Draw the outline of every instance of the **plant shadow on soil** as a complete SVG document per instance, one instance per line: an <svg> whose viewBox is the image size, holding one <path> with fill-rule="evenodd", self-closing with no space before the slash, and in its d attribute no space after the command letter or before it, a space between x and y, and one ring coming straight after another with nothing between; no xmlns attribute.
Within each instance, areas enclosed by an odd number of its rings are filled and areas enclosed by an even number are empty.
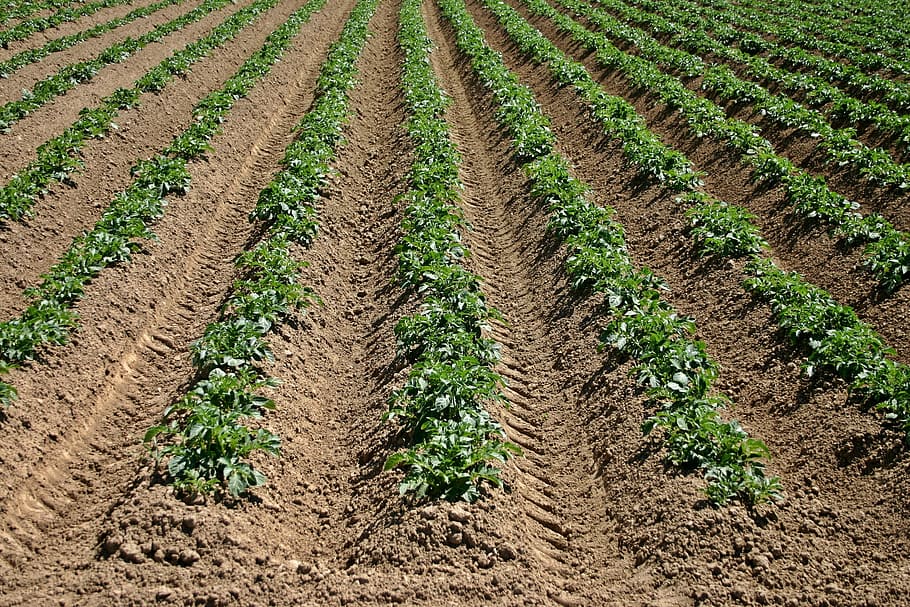
<svg viewBox="0 0 910 607"><path fill-rule="evenodd" d="M876 432L864 432L840 439L834 446L834 452L838 466L842 468L848 468L855 467L861 475L868 476L880 471L894 468L900 464L903 458L907 453L907 441L906 434L901 431L897 424L885 422ZM870 408L852 397L847 400L847 405L853 405L866 409Z"/></svg>

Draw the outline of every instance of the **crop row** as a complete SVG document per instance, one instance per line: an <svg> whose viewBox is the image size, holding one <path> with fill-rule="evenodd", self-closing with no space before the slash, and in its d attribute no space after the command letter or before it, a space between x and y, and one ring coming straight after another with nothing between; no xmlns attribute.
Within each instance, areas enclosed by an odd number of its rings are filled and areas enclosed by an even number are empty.
<svg viewBox="0 0 910 607"><path fill-rule="evenodd" d="M13 176L7 184L0 189L0 221L9 219L20 221L31 213L31 209L40 196L46 193L48 185L52 182L68 182L71 174L83 167L78 154L87 141L104 137L113 127L120 110L138 106L140 96L146 92L160 92L176 76L186 74L192 65L233 38L240 31L276 4L279 0L258 0L227 18L208 35L175 52L147 71L135 81L131 88L121 88L104 98L93 108L82 108L79 119L57 136L50 139L37 148L37 158ZM231 0L206 0L201 4L169 25L182 21L184 25L197 20L227 4Z"/></svg>
<svg viewBox="0 0 910 607"><path fill-rule="evenodd" d="M11 20L25 18L41 10L59 8L71 4L74 0L7 0L0 5L0 24L5 23Z"/></svg>
<svg viewBox="0 0 910 607"><path fill-rule="evenodd" d="M754 56L732 45L736 37L736 30L718 21L707 19L690 10L687 0L635 0L644 10L614 1L602 3L627 19L647 26L658 33L671 36L674 44L701 55L710 54L725 61L739 64L742 73L759 83L773 83L778 89L792 95L799 95L802 102L826 114L834 120L842 119L859 124L872 124L883 133L897 138L903 147L910 146L910 115L900 113L875 100L860 100L845 93L825 79L810 73L793 72L776 66L760 55Z"/></svg>
<svg viewBox="0 0 910 607"><path fill-rule="evenodd" d="M95 2L85 3L79 3L74 7L69 3L53 14L47 17L38 17L26 20L0 33L0 47L7 48L9 43L25 39L35 33L42 32L66 22L74 21L84 16L88 16L102 9L118 6L127 3L132 0L96 0Z"/></svg>
<svg viewBox="0 0 910 607"><path fill-rule="evenodd" d="M807 27L806 19L793 20L793 16L784 17L765 10L758 10L743 4L727 3L723 10L702 10L706 14L721 14L733 36L729 41L738 43L742 49L752 54L763 52L771 53L783 43L796 46L805 50L822 52L832 59L843 59L857 68L868 72L883 69L887 69L899 74L910 74L910 63L891 57L880 52L867 52L862 49L862 41L853 40L851 44L842 40L850 40L849 34L835 33L837 40L828 40L818 35L820 30L827 33L827 29ZM690 10L695 11L703 8L691 3Z"/></svg>
<svg viewBox="0 0 910 607"><path fill-rule="evenodd" d="M601 30L637 48L639 56L671 69L687 77L703 76L701 86L726 101L736 103L749 103L763 115L786 127L799 129L819 140L830 161L842 166L847 165L874 182L900 188L910 188L910 165L897 163L885 149L871 148L857 140L855 128L833 128L821 112L805 108L786 96L774 94L755 83L742 80L727 66L707 66L701 58L684 51L664 46L645 32L624 24L605 12L597 12L588 16ZM600 4L608 4L612 10L629 10L622 0L603 0ZM687 38L697 35L687 30Z"/></svg>
<svg viewBox="0 0 910 607"><path fill-rule="evenodd" d="M398 39L404 55L402 77L405 100L411 114L406 127L414 146L414 162L408 176L410 186L402 227L403 235L396 249L399 264L398 281L405 290L422 295L420 310L401 319L395 327L398 355L413 365L404 386L393 393L387 418L396 420L408 438L409 448L388 458L385 469L404 467L408 470L400 486L401 493L412 492L417 496L472 501L479 496L483 485L503 486L496 464L521 451L506 439L503 429L484 408L484 403L505 402L501 389L504 379L492 369L499 358L499 344L484 335L490 321L500 315L486 303L479 278L460 264L468 254L459 233L468 227L457 204L462 186L458 177L460 157L450 137L444 113L451 100L440 90L428 58L431 47L421 13L421 0L402 1Z"/></svg>
<svg viewBox="0 0 910 607"><path fill-rule="evenodd" d="M181 3L185 0L163 0L146 6L137 8L122 17L116 18L79 32L54 39L37 48L23 50L7 60L0 62L0 77L6 77L25 66L37 62L53 53L60 52L85 41L99 36L136 20L150 15L169 6Z"/></svg>
<svg viewBox="0 0 910 607"><path fill-rule="evenodd" d="M202 338L192 344L191 352L198 379L186 395L166 410L162 423L150 429L144 437L158 461L167 458L168 479L181 491L209 493L224 486L234 498L267 480L247 459L257 450L278 456L280 439L266 429L250 430L244 420L255 419L275 406L273 401L257 394L263 388L274 386L277 380L267 376L259 364L275 359L266 337L297 308L310 304L316 295L296 282L301 264L292 258L291 243L309 247L318 230L316 202L325 188L348 109L348 92L355 82L356 63L368 35L367 25L376 7L376 0L359 0L321 68L311 109L296 126L297 136L284 152L283 167L262 191L249 219L267 226L267 237L252 249L240 255L236 263L242 277L236 281L218 320L208 325ZM322 6L326 0L314 0L271 35L282 44L263 47L275 61L312 11Z"/></svg>
<svg viewBox="0 0 910 607"><path fill-rule="evenodd" d="M783 185L789 202L799 214L808 219L824 221L832 226L851 243L866 243L866 264L885 290L893 290L899 287L910 273L910 236L898 230L882 216L874 213L864 217L857 211L858 204L829 189L823 177L813 176L776 153L771 143L757 134L752 126L739 120L728 118L724 111L714 103L693 93L675 77L661 72L651 61L625 53L610 43L605 36L591 31L552 7L544 0L523 0L532 13L549 18L559 30L564 31L585 48L595 53L597 61L606 68L619 70L635 85L652 92L670 107L678 109L687 120L691 133L698 138L708 134L726 146L740 153L741 162L751 167L753 179ZM599 11L579 0L557 0L559 4L580 15L597 17Z"/></svg>
<svg viewBox="0 0 910 607"><path fill-rule="evenodd" d="M620 97L607 94L582 64L572 61L553 43L521 17L517 11L501 0L484 0L485 7L494 14L506 33L519 50L535 62L544 65L549 69L556 84L560 86L571 86L582 100L588 105L592 119L600 125L607 136L618 139L623 147L623 155L627 163L635 167L640 175L673 191L685 193L677 200L694 205L689 211L692 216L704 216L721 220L720 216L743 215L745 211L717 200L701 190L703 174L695 170L690 160L682 153L666 145L649 129L645 120L629 102ZM758 253L766 243L754 228L741 230L730 225L723 239L708 238L706 244L716 252Z"/></svg>
<svg viewBox="0 0 910 607"><path fill-rule="evenodd" d="M750 278L744 283L750 291L771 302L779 324L796 342L810 351L805 370L808 375L831 372L847 380L866 401L885 410L888 418L896 420L910 432L910 368L886 358L895 354L869 326L860 321L853 310L836 302L831 296L794 273L782 271L769 260L759 260L765 243L747 211L716 200L703 192L691 190L677 200L694 205L687 211L691 235L703 255L754 258L747 268ZM485 0L486 5L498 18L514 43L537 62L546 62L560 84L573 86L590 103L594 118L603 124L607 132L622 139L627 152L629 137L645 128L641 117L632 118L633 129L628 122L634 111L626 102L616 98L608 99L579 64L572 64L561 51L501 0ZM652 153L667 163L682 158L677 152L655 145ZM667 185L682 190L687 185L685 180ZM604 108L610 108L613 113L607 116Z"/></svg>
<svg viewBox="0 0 910 607"><path fill-rule="evenodd" d="M797 273L783 270L753 247L742 247L743 235L757 235L757 229L751 222L751 216L734 207L713 207L696 208L688 213L690 233L701 253L721 258L750 257L744 269L746 276L744 287L756 297L768 302L779 326L794 344L804 349L808 355L802 371L808 376L831 375L839 377L847 382L853 394L866 404L883 412L887 422L896 424L910 437L910 366L895 361L891 358L896 354L870 326L860 320L852 308L838 303L829 293L807 281Z"/></svg>
<svg viewBox="0 0 910 607"><path fill-rule="evenodd" d="M38 357L41 348L51 344L65 344L77 321L71 307L83 296L86 284L106 267L127 261L140 245L133 239L154 237L148 226L163 214L167 194L186 192L191 179L186 167L187 160L200 157L208 149L208 142L218 131L220 123L237 98L243 96L260 76L243 70L220 91L211 94L196 106L194 123L175 138L168 148L153 158L137 162L130 171L134 178L127 189L118 194L92 229L77 237L57 262L42 278L43 283L24 292L31 303L18 318L0 323L0 372L6 372L12 366ZM189 63L228 41L276 4L278 0L258 0L233 15L207 37L189 46L174 56L183 54ZM142 87L119 91L106 101L108 116L120 107L134 103ZM8 404L16 392L5 383L0 392L4 404ZM86 130L85 116L67 132L81 134ZM160 66L163 74L172 77L162 66L169 65L166 59Z"/></svg>
<svg viewBox="0 0 910 607"><path fill-rule="evenodd" d="M790 67L808 70L833 82L838 82L861 95L877 96L895 109L905 111L910 109L910 84L897 80L893 80L873 73L867 74L862 67L838 62L799 47L787 46L765 42L760 36L754 35L747 38L745 50L752 52L766 51L768 57ZM725 6L709 10L707 13L734 25L740 26L743 19L736 11L728 12Z"/></svg>
<svg viewBox="0 0 910 607"><path fill-rule="evenodd" d="M910 369L885 357L894 353L871 328L860 321L853 310L836 302L819 288L806 282L796 274L779 270L770 260L748 265L753 274L760 272L778 279L777 283L792 286L796 291L808 293L813 305L798 304L799 299L774 304L780 326L803 345L810 346L810 355L806 370L810 375L823 370L832 371L847 380L873 404L878 404L906 426L910 407L907 379L910 375ZM573 86L590 103L593 117L603 124L608 134L619 137L624 142L624 152L629 150L628 140L646 128L643 121L626 102L617 98L608 98L596 85L581 65L570 62L561 51L501 0L485 0L487 6L498 18L516 45L538 62L546 62L560 84ZM695 239L702 254L723 257L759 257L766 244L746 211L716 200L703 192L690 189L679 201L693 205L686 213L691 226L690 234ZM688 167L689 160L672 150L655 144L652 154L666 164L682 159ZM759 289L754 282L746 282L750 290L773 300L775 296L769 289ZM680 190L687 189L687 179L675 183L668 181L667 186ZM804 324L795 329L791 323L796 320ZM840 324L828 321L833 318L840 318ZM635 157L627 154L630 162L636 163Z"/></svg>
<svg viewBox="0 0 910 607"><path fill-rule="evenodd" d="M721 0L710 2L711 13L732 23L738 23L739 11L748 9L757 16L777 16L783 22L789 22L797 31L786 38L786 42L794 42L792 38L799 35L828 40L858 48L873 54L883 54L895 57L902 62L910 62L910 51L904 43L908 30L903 25L905 19L894 13L882 13L880 9L888 7L890 3L872 0L870 5L880 16L870 18L861 16L861 2L854 2L844 13L828 2L819 8L812 3L798 0L778 0L773 5L758 0L742 0L734 4ZM699 8L699 4L692 4L693 9Z"/></svg>
<svg viewBox="0 0 910 607"><path fill-rule="evenodd" d="M547 229L566 244L568 251L566 266L574 288L601 298L600 310L609 322L601 334L600 341L639 361L632 371L658 411L642 426L646 433L658 427L664 431L668 447L667 459L676 465L704 470L708 482L707 495L718 505L737 498L752 504L774 498L781 488L778 478L765 476L763 459L769 455L763 442L750 438L736 421L724 421L717 410L730 404L725 396L711 393L719 369L708 354L704 343L694 339L695 322L680 316L659 296L666 285L646 268L636 269L627 252L622 226L613 219L613 210L591 202L588 187L572 176L566 159L553 150L554 138L532 92L520 84L503 63L500 55L485 44L482 31L474 23L461 0L439 0L443 13L453 26L458 47L471 58L471 64L480 81L492 93L498 105L496 117L513 136L517 159L530 179L532 194L552 212ZM523 141L537 142L531 155Z"/></svg>
<svg viewBox="0 0 910 607"><path fill-rule="evenodd" d="M0 107L0 129L8 131L11 126L35 110L80 84L91 80L101 69L110 64L121 62L148 45L198 20L224 5L224 2L207 2L186 14L159 26L136 39L129 38L111 45L102 51L95 58L70 64L63 67L56 73L43 79L34 85L31 90L24 91L21 100L9 102Z"/></svg>

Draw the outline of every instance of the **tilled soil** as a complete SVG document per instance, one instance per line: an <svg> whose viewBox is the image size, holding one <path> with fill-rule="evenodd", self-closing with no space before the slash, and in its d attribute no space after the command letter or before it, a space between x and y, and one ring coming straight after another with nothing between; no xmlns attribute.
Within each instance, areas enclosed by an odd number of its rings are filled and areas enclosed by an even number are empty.
<svg viewBox="0 0 910 607"><path fill-rule="evenodd" d="M494 412L523 454L504 466L507 487L474 504L413 504L397 494L398 472L382 472L386 457L400 446L391 426L381 423L388 397L408 373L395 355L394 324L419 303L395 284L395 250L411 158L396 39L399 2L383 0L372 21L331 186L320 203L320 231L311 248L294 250L308 264L303 277L323 300L272 336L275 410L263 422L282 438L282 457L256 459L270 481L246 501L177 500L150 461L141 436L193 380L187 347L216 316L234 278L233 259L258 237L245 218L278 166L295 124L311 105L318 70L355 0L341 0L314 14L282 61L230 114L206 159L191 163L192 191L172 199L151 240L130 264L103 271L77 306L81 325L72 342L8 376L21 395L0 421L0 605L343 605L350 604L493 605L903 605L910 591L907 455L900 436L851 402L841 382L800 377L801 356L776 329L768 310L743 291L741 263L715 264L697 258L673 194L640 182L570 89L557 89L546 70L524 60L477 0L468 7L506 62L535 93L575 171L625 226L631 256L667 280L669 302L698 321L699 336L722 368L719 385L736 404L729 414L769 445L787 494L776 506L710 508L703 495L704 479L663 465L660 443L641 434L645 399L628 373L632 363L597 348L598 302L571 292L563 268L566 253L546 232L546 211L530 201L527 183L494 119L491 98L475 79L433 1L424 4L434 71L453 102L446 117L462 158L463 210L473 228L463 236L488 299L504 316L490 332L501 345L508 406ZM21 295L125 184L133 161L151 155L191 121L191 107L229 75L300 2L285 1L167 88L121 116L118 133L90 144L75 188L57 187L36 206L34 219L0 228L3 318L21 310ZM706 178L708 192L754 211L775 259L849 303L908 361L907 288L888 298L872 298L855 251L843 251L819 228L794 229L780 192L756 189L742 168L709 142L692 142L676 118L584 59L606 91L631 100L665 142L686 152ZM84 98L106 94L103 79L15 127L22 151L4 155L4 175L77 113ZM161 55L200 36L237 7L230 6L150 50ZM567 53L583 56L544 21L533 21ZM131 57L121 68L136 77Z"/></svg>

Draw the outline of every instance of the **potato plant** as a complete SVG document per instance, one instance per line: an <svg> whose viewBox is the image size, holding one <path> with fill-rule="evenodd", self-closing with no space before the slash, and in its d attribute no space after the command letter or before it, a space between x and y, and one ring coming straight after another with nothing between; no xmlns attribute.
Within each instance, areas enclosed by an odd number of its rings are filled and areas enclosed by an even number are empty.
<svg viewBox="0 0 910 607"><path fill-rule="evenodd" d="M779 325L785 330L792 341L808 351L808 358L802 369L809 376L826 373L843 378L855 393L884 412L887 420L895 422L910 436L910 367L890 359L895 353L871 327L860 320L852 309L836 302L827 292L806 282L799 274L778 269L771 260L756 258L746 266L747 277L744 284L753 294L769 303Z"/></svg>
<svg viewBox="0 0 910 607"><path fill-rule="evenodd" d="M754 257L746 269L751 273L746 282L747 288L771 302L781 326L787 330L794 341L809 347L810 355L804 370L810 375L823 372L832 372L852 383L854 390L886 411L886 416L910 430L907 420L910 407L910 372L906 366L885 357L895 355L868 326L858 320L852 309L838 304L826 293L795 274L782 271L769 260L758 257L766 244L751 221L752 217L743 210L712 199L701 191L689 191L679 200L693 205L687 213L690 224L690 234L696 241L700 254L724 257ZM845 222L856 221L855 232L866 231L864 239L872 241L870 263L881 263L880 275L887 271L898 277L908 272L906 252L895 257L893 251L906 244L887 222L875 215L860 218L846 214ZM532 52L536 60L546 59L556 75L570 72L559 67L566 59L538 32L526 24L522 26L516 13L507 7L501 9L501 0L486 0L521 49ZM570 269L576 276L573 283L576 287L597 288L598 270L613 268L619 263L616 256L598 257L584 251L569 259ZM629 332L635 329L625 322L613 327L612 341L622 350L630 340ZM580 70L573 70L576 78L562 82L584 90L591 87ZM626 282L612 295L613 301L634 301ZM561 235L571 223L561 216L555 227ZM890 238L898 241L876 251L874 243ZM831 203L831 214L843 209L836 200ZM820 182L806 177L806 187L815 187ZM650 382L654 376L640 374L640 379ZM900 281L895 280L885 285L898 286ZM666 331L667 321L658 324ZM677 326L680 321L668 315ZM622 107L619 101L610 107ZM790 299L780 300L786 294Z"/></svg>
<svg viewBox="0 0 910 607"><path fill-rule="evenodd" d="M234 13L206 36L177 51L141 76L131 88L118 90L106 97L95 107L81 110L79 119L58 136L37 147L37 158L16 174L0 190L0 221L9 220L20 221L29 215L34 204L52 182L67 182L69 175L83 167L78 155L87 140L105 136L114 125L114 121L120 110L138 105L142 92L159 91L178 74L185 73L187 68L236 36L241 30L261 16L263 10L276 4L278 0L258 0L252 4ZM97 70L90 62L82 65L68 66L61 72L69 75L60 81L56 80L60 73L46 81L47 91L37 96L45 101L75 85L72 78L92 77ZM227 4L229 0L206 0L193 10L146 35L164 35L164 31L175 31L202 18ZM114 59L123 52L131 52L145 45L138 40L128 40L108 48ZM21 108L5 110L16 116L29 110ZM28 107L31 102L10 102L5 108L21 103Z"/></svg>
<svg viewBox="0 0 910 607"><path fill-rule="evenodd" d="M820 112L807 108L787 97L772 93L758 84L742 80L727 66L706 66L701 57L662 44L645 32L623 23L609 13L591 8L584 13L603 33L636 49L639 56L685 77L702 76L701 87L716 94L721 99L738 103L748 102L763 115L785 127L800 129L818 139L830 162L849 167L875 183L900 188L910 188L910 166L897 162L885 149L868 147L857 139L854 128L833 128ZM609 5L620 9L625 6L620 0L616 0Z"/></svg>
<svg viewBox="0 0 910 607"><path fill-rule="evenodd" d="M36 12L48 9L55 9L66 6L72 3L72 0L6 0L0 7L0 24L4 24L13 19L23 19L30 16Z"/></svg>
<svg viewBox="0 0 910 607"><path fill-rule="evenodd" d="M16 71L30 64L37 62L51 54L65 50L92 38L96 37L130 23L138 19L149 16L167 7L183 2L185 0L162 0L153 4L137 8L123 17L113 19L79 32L54 39L39 47L21 51L7 60L0 62L0 78L7 77Z"/></svg>
<svg viewBox="0 0 910 607"><path fill-rule="evenodd" d="M885 219L874 215L864 217L857 211L858 205L829 188L825 180L800 169L787 159L778 155L770 142L760 136L752 126L739 120L728 118L723 110L714 103L693 93L676 77L662 72L650 61L621 51L600 34L591 31L542 0L524 0L532 13L551 19L558 29L565 32L586 49L595 53L599 63L605 67L618 70L625 74L633 84L655 94L668 106L679 110L687 120L692 134L697 137L711 136L741 154L741 161L753 168L753 178L783 185L788 201L805 218L820 220L830 225L850 243L866 242L867 265L875 274L883 290L892 291L900 287L910 272L910 235L897 230ZM559 5L581 17L594 20L601 12L580 0L556 0ZM870 221L882 228L878 232L864 229ZM878 240L885 242L873 247Z"/></svg>
<svg viewBox="0 0 910 607"><path fill-rule="evenodd" d="M69 3L28 3L19 10L12 13L20 17L29 15L23 9L27 8L32 11L37 11L43 8L50 8L57 5L62 7L54 13L45 17L36 17L24 20L10 28L0 32L0 47L7 48L11 42L23 40L35 33L42 32L66 22L74 21L82 17L90 15L102 9L126 4L130 0L98 0L94 2L79 3L74 6Z"/></svg>
<svg viewBox="0 0 910 607"><path fill-rule="evenodd" d="M910 116L897 112L874 100L861 100L847 94L824 78L813 74L789 70L778 67L762 55L753 54L736 45L742 33L715 17L707 18L685 0L668 2L652 0L638 0L639 8L619 0L602 0L597 4L626 20L646 26L655 33L669 37L671 45L699 55L713 55L736 67L738 73L758 83L772 84L789 95L801 95L801 102L827 115L832 121L846 119L852 122L873 124L884 133L892 134L905 147L910 145Z"/></svg>
<svg viewBox="0 0 910 607"><path fill-rule="evenodd" d="M402 493L412 492L417 499L432 498L473 501L481 496L486 486L503 487L497 465L521 450L507 440L502 428L483 407L488 403L506 403L501 391L504 379L491 368L499 361L499 344L484 336L489 321L500 314L488 306L481 290L481 278L465 270L460 262L469 254L459 235L467 226L457 205L462 186L457 176L460 158L448 132L444 114L450 100L439 88L428 59L431 48L421 13L420 0L405 0L401 6L398 39L404 54L402 85L411 115L406 126L415 149L415 161L409 173L408 204L402 224L403 235L396 249L399 264L398 279L401 286L424 297L419 312L400 319L395 328L399 356L412 364L406 384L393 393L387 418L395 420L407 435L410 447L389 457L385 469L406 468L400 487ZM516 155L534 154L533 150L550 145L551 136L529 107L534 101L526 94L514 97L515 104L506 114L515 122ZM502 82L507 92L517 90L514 78Z"/></svg>

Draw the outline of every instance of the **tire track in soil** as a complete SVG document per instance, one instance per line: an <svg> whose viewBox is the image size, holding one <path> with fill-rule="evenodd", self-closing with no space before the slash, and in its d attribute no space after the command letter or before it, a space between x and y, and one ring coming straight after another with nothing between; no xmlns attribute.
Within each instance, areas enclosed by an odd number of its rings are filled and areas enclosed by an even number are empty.
<svg viewBox="0 0 910 607"><path fill-rule="evenodd" d="M553 330L554 301L563 281L553 245L545 236L546 217L531 204L522 172L510 159L511 153L503 138L484 135L501 131L490 119L489 94L474 82L452 42L452 31L435 10L427 16L431 38L440 46L431 60L443 87L454 99L449 111L452 136L462 154L463 208L473 230L464 235L472 256L470 266L485 279L485 291L491 304L504 313L505 322L494 321L491 334L502 346L502 360L497 370L507 379L506 397L511 405L500 414L509 439L521 446L525 454L512 460L517 473L513 486L525 519L523 523L536 574L547 580L546 592L549 599L560 605L604 604L628 601L632 577L629 564L616 549L617 539L602 517L607 498L597 474L585 418L590 403L570 389L589 370L563 365L565 345L591 341L585 333Z"/></svg>
<svg viewBox="0 0 910 607"><path fill-rule="evenodd" d="M128 266L112 269L100 277L77 309L85 325L70 347L55 350L46 366L21 373L19 400L0 429L4 436L0 460L8 471L2 498L2 565L49 557L51 569L66 559L91 560L100 522L113 501L135 479L135 458L144 452L140 439L193 373L186 353L189 342L199 337L231 285L234 255L244 248L253 231L246 218L292 137L291 128L310 105L320 62L340 32L343 12L350 7L351 1L319 12L303 29L295 46L246 100L239 100L225 124L224 134L216 138L209 160L191 164L195 187L189 194L172 202L159 230L161 240L148 246L148 256L139 256ZM275 13L266 19L275 27L283 17ZM18 579L29 594L28 583L21 574Z"/></svg>
<svg viewBox="0 0 910 607"><path fill-rule="evenodd" d="M203 0L195 0L166 7L158 11L96 37L85 40L65 50L52 53L36 62L22 67L6 77L0 79L0 105L21 99L23 89L31 90L38 81L58 72L61 68L70 64L88 60L97 56L104 49L117 42L122 42L126 37L138 38L161 24L166 23L194 9ZM113 14L110 19L103 19L89 25L85 30L115 18L119 18L140 7L153 4L159 0L144 0L134 6L123 7L122 14Z"/></svg>
<svg viewBox="0 0 910 607"><path fill-rule="evenodd" d="M270 18L283 19L293 11L295 3L287 2L269 11L278 17L264 16L230 42L193 66L189 73L172 81L162 94L145 94L138 108L121 112L117 122L120 127L104 139L88 141L81 152L86 168L74 177L75 187L52 183L51 191L36 203L33 217L25 223L10 222L0 233L3 255L0 259L0 281L6 288L0 291L0 318L8 318L22 311L27 303L21 295L23 288L35 285L80 232L91 226L116 193L127 187L132 179L129 169L137 159L150 157L170 143L174 136L192 123L192 107L211 91L216 89L260 46L271 29Z"/></svg>
<svg viewBox="0 0 910 607"><path fill-rule="evenodd" d="M725 604L733 600L821 604L831 592L824 587L849 578L858 589L846 604L860 604L870 595L883 604L897 604L891 587L906 588L907 518L902 510L910 465L898 433L882 429L879 418L850 404L839 381L808 382L798 372L799 354L780 340L766 306L753 304L741 287L742 263L718 265L697 261L672 194L635 185L634 172L624 168L616 142L604 143L571 90L554 88L546 71L525 61L505 37L494 18L473 1L470 8L492 47L503 52L507 63L533 90L576 166L576 175L592 185L595 199L608 201L625 227L630 255L669 282L668 301L681 313L697 318L699 334L722 369L718 385L737 404L732 412L752 435L767 441L772 453L772 471L782 475L787 500L766 515L751 516L740 507L729 507L716 512L690 508L697 499L696 487L683 485L684 478L673 478L649 488L628 486L629 471L611 460L607 441L594 449L604 455L604 477L615 480L609 512L620 533L620 545L645 567L653 565L667 586L675 579L689 586L684 593L710 604ZM891 342L905 355L909 350L905 339ZM891 557L876 551L876 546L892 546ZM738 547L736 537L746 538L749 548Z"/></svg>

